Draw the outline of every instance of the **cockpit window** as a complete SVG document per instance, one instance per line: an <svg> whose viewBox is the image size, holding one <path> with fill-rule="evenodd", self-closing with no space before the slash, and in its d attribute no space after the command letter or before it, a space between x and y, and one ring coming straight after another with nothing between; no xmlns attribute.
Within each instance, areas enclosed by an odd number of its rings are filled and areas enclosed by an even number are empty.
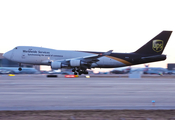
<svg viewBox="0 0 175 120"><path fill-rule="evenodd" d="M17 47L13 48L16 49L17 49Z"/></svg>

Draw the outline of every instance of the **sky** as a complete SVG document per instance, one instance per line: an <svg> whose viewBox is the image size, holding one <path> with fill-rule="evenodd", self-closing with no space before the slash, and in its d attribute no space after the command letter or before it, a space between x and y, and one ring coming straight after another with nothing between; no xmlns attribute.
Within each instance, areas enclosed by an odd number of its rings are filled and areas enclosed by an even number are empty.
<svg viewBox="0 0 175 120"><path fill-rule="evenodd" d="M0 38L1 42L0 47L0 53L3 53L14 48L16 46L34 46L65 50L101 51L113 50L113 52L121 52L126 53L133 52L143 45L163 30L175 30L175 21L174 12L175 14L174 0L0 0ZM160 62L150 63L150 67L166 67L167 63L175 63L175 53L174 55L175 47L175 36L173 32L163 53L167 55L167 60Z"/></svg>

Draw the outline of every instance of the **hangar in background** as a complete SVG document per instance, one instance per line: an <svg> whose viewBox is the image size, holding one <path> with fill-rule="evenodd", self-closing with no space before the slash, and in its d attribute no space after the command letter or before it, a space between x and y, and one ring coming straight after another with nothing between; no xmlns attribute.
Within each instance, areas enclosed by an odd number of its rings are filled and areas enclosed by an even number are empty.
<svg viewBox="0 0 175 120"><path fill-rule="evenodd" d="M1 55L3 55L3 53L0 53L0 67L19 67L19 64L16 62L10 61L5 58ZM33 68L34 68L39 71L40 71L40 66L38 65L32 65L26 64L22 64L22 67Z"/></svg>

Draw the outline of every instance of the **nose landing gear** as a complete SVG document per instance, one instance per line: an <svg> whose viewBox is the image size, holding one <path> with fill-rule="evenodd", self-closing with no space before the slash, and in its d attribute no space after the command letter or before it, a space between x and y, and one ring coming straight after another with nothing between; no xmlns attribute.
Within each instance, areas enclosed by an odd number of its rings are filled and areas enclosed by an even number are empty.
<svg viewBox="0 0 175 120"><path fill-rule="evenodd" d="M21 64L22 63L19 63L19 67L18 70L21 71L22 71Z"/></svg>

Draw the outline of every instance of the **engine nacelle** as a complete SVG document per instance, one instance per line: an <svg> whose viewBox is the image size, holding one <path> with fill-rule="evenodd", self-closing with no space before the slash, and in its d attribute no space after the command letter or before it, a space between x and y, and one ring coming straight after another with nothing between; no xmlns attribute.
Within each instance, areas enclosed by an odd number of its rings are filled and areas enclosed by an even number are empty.
<svg viewBox="0 0 175 120"><path fill-rule="evenodd" d="M81 64L81 60L71 60L70 62L70 66L73 67L79 67Z"/></svg>
<svg viewBox="0 0 175 120"><path fill-rule="evenodd" d="M51 68L54 69L61 69L62 67L62 63L60 62L51 62Z"/></svg>

